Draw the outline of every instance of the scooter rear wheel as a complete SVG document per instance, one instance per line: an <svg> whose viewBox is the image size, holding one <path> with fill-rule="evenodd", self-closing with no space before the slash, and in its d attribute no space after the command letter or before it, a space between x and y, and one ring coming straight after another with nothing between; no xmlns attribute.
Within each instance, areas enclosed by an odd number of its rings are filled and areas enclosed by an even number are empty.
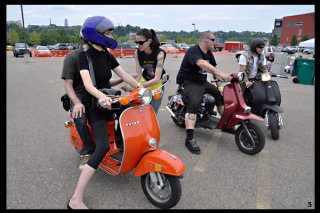
<svg viewBox="0 0 320 213"><path fill-rule="evenodd" d="M178 177L160 173L163 182L163 186L161 187L160 187L158 182L157 186L155 186L153 184L151 180L150 173L147 173L141 177L141 182L142 188L149 201L154 205L162 209L166 209L174 207L180 200L182 191L180 181Z"/></svg>
<svg viewBox="0 0 320 213"><path fill-rule="evenodd" d="M247 134L243 125L241 124L238 128L235 133L235 140L237 145L240 150L241 151L246 154L253 155L258 153L264 148L265 142L265 138L264 134L260 128L256 125L252 123L246 123L247 128L254 141L253 145L252 142L250 138Z"/></svg>

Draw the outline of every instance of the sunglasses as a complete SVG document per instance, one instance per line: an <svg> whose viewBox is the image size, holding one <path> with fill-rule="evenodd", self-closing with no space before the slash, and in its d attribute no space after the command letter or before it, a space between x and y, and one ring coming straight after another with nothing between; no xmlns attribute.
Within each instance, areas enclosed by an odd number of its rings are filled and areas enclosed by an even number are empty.
<svg viewBox="0 0 320 213"><path fill-rule="evenodd" d="M206 38L214 42L215 40L215 38L211 39L212 38Z"/></svg>
<svg viewBox="0 0 320 213"><path fill-rule="evenodd" d="M263 49L265 47L263 46L257 46L257 48Z"/></svg>
<svg viewBox="0 0 320 213"><path fill-rule="evenodd" d="M146 41L135 41L136 44L142 45L149 39L144 40Z"/></svg>

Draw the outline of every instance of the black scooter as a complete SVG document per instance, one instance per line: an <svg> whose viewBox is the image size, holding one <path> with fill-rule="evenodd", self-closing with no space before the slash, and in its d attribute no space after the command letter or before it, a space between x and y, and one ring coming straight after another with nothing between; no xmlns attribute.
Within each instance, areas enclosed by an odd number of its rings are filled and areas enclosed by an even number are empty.
<svg viewBox="0 0 320 213"><path fill-rule="evenodd" d="M270 129L272 137L275 141L279 139L279 130L283 125L282 117L281 114L284 110L280 107L281 101L281 96L280 91L278 85L276 81L271 80L272 77L289 78L288 76L277 75L269 73L259 73L255 79L256 79L250 87L245 89L244 94L244 98L247 105L251 107L251 112L255 114L264 118L265 120L265 124L268 130Z"/></svg>

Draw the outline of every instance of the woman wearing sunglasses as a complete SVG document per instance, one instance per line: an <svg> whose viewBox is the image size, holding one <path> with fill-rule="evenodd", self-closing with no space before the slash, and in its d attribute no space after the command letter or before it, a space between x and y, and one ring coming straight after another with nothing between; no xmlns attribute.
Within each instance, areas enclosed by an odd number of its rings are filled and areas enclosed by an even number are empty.
<svg viewBox="0 0 320 213"><path fill-rule="evenodd" d="M266 59L263 53L263 50L265 46L265 44L264 40L259 38L254 38L250 43L250 47L249 51L242 54L239 58L240 72L244 72L245 74L245 84L240 85L242 89L244 92L245 87L249 87L253 84L252 80L257 76L258 72L267 72L266 66L267 64Z"/></svg>
<svg viewBox="0 0 320 213"><path fill-rule="evenodd" d="M138 74L138 78L137 78L139 82L138 86L142 85L143 87L148 88L154 90L158 89L162 94L164 90L164 86L162 86L162 76L165 72L163 66L164 68L164 62L166 55L165 51L159 48L160 44L155 32L153 29L140 29L136 35L136 39L135 43L137 44L138 48L135 54L136 68L136 73ZM152 100L150 104L153 108L157 115L163 97L163 94L159 100Z"/></svg>

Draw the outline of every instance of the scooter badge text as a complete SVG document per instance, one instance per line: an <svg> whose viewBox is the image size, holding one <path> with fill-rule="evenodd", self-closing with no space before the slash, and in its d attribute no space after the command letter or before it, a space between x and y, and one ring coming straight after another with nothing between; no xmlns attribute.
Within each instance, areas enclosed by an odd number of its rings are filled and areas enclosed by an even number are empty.
<svg viewBox="0 0 320 213"><path fill-rule="evenodd" d="M134 122L126 124L126 126L129 126L139 124L139 121L135 121L137 122Z"/></svg>

